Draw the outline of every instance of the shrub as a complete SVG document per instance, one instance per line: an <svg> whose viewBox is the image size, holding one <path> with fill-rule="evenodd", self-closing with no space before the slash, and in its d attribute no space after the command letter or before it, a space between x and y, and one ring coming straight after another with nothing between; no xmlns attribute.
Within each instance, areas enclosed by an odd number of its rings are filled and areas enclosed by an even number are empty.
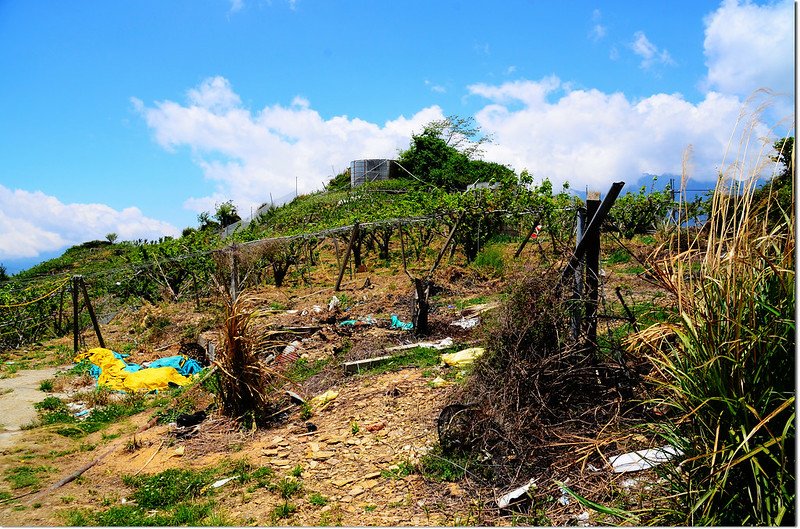
<svg viewBox="0 0 800 529"><path fill-rule="evenodd" d="M680 470L666 467L672 488L663 493L673 499L668 508L656 510L656 521L667 524L712 525L793 525L795 518L795 367L794 210L787 211L780 223L750 213L754 177L746 178L734 175L746 191L742 194L731 193L720 177L714 197L708 240L703 252L675 250L654 268L661 283L674 296L676 309L671 322L653 325L632 338L631 349L648 352L656 368L653 382L659 394L654 403L669 411L668 420L654 425L670 443L681 448L687 456Z"/></svg>

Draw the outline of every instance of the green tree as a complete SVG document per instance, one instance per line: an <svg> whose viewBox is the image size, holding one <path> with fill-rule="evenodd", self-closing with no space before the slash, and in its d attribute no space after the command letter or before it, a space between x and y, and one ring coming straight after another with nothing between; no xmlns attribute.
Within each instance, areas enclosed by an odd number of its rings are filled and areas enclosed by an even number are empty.
<svg viewBox="0 0 800 529"><path fill-rule="evenodd" d="M774 174L766 184L754 192L752 201L757 214L767 212L770 224L774 225L783 219L784 214L788 215L793 206L794 160L794 137L785 137L773 143L774 154L769 158L777 165Z"/></svg>
<svg viewBox="0 0 800 529"><path fill-rule="evenodd" d="M489 137L481 133L479 128L473 125L473 118L461 118L454 115L442 120L434 121L425 126L422 133L412 135L411 143L408 149L400 153L399 162L404 168L423 181L449 191L460 191L484 176L503 173L501 165L473 160L480 156L482 145L490 141Z"/></svg>
<svg viewBox="0 0 800 529"><path fill-rule="evenodd" d="M114 244L118 238L117 234L113 232L106 234L106 239L109 243Z"/></svg>
<svg viewBox="0 0 800 529"><path fill-rule="evenodd" d="M231 225L241 220L236 207L231 200L229 200L218 205L214 217L223 228Z"/></svg>
<svg viewBox="0 0 800 529"><path fill-rule="evenodd" d="M213 229L218 229L220 226L220 224L214 220L209 212L203 212L198 215L197 219L199 226L199 230L203 231L210 228Z"/></svg>
<svg viewBox="0 0 800 529"><path fill-rule="evenodd" d="M343 171L338 174L331 179L326 186L326 190L331 191L345 191L350 189L351 183L351 179L350 168L348 167Z"/></svg>
<svg viewBox="0 0 800 529"><path fill-rule="evenodd" d="M8 275L6 266L2 264L0 264L0 281L6 281L9 279L9 275Z"/></svg>

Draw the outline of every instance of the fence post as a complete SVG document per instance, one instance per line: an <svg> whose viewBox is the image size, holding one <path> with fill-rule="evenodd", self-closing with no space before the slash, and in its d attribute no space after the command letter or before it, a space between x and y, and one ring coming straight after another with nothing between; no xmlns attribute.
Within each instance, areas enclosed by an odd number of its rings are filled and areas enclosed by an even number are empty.
<svg viewBox="0 0 800 529"><path fill-rule="evenodd" d="M600 229L586 234L588 238L586 242L586 269L585 273L587 298L585 315L587 323L587 347L592 353L596 350L597 332L597 312L599 296L599 268L600 246ZM600 206L600 192L591 191L587 194L586 213L587 218L593 218Z"/></svg>
<svg viewBox="0 0 800 529"><path fill-rule="evenodd" d="M527 235L520 244L517 249L514 255L515 260L519 256L523 250L536 230L536 228L539 224L540 219L537 217L533 223ZM580 240L580 231L578 236L578 240Z"/></svg>
<svg viewBox="0 0 800 529"><path fill-rule="evenodd" d="M572 333L573 339L576 343L580 335L582 324L582 312L583 308L581 302L583 297L584 285L584 270L583 261L579 261L574 270L574 279L572 301ZM586 208L580 206L576 213L576 247L580 242L585 232L586 218Z"/></svg>
<svg viewBox="0 0 800 529"><path fill-rule="evenodd" d="M82 276L78 276L80 284L82 290L89 315L94 329L99 342L100 347L105 348L104 340L101 334L100 327L88 294L87 288Z"/></svg>
<svg viewBox="0 0 800 529"><path fill-rule="evenodd" d="M359 223L360 222L356 221L353 226L350 239L343 260L342 265L339 271L338 277L335 286L335 291L339 291L345 270L347 266L352 249L352 248L359 233Z"/></svg>
<svg viewBox="0 0 800 529"><path fill-rule="evenodd" d="M79 337L79 325L78 316L79 318L78 293L79 283L81 276L77 275L72 277L71 291L73 310L73 352L78 353Z"/></svg>
<svg viewBox="0 0 800 529"><path fill-rule="evenodd" d="M229 247L230 257L231 276L230 287L230 293L232 302L235 302L238 296L239 287L238 280L238 263L236 255L236 244L234 243Z"/></svg>

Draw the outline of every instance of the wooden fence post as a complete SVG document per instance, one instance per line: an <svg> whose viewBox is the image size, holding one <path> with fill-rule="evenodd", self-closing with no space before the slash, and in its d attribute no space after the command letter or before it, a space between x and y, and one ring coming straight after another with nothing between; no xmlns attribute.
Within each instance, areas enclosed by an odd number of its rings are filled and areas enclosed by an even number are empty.
<svg viewBox="0 0 800 529"><path fill-rule="evenodd" d="M236 244L234 243L229 247L230 257L231 276L230 285L230 293L232 302L235 302L238 296L239 291L238 276L238 262L236 254Z"/></svg>
<svg viewBox="0 0 800 529"><path fill-rule="evenodd" d="M335 286L335 291L339 291L344 274L346 268L348 263L352 248L359 233L359 223L360 222L356 221L353 226L350 239L347 247L345 253Z"/></svg>
<svg viewBox="0 0 800 529"><path fill-rule="evenodd" d="M74 353L78 353L79 339L79 307L78 292L80 277L82 276L75 275L72 279L71 291L73 310L73 349Z"/></svg>
<svg viewBox="0 0 800 529"><path fill-rule="evenodd" d="M83 292L84 297L88 312L94 329L99 342L100 347L105 348L104 340L101 334L100 327L88 294L87 288L82 276L79 276L79 280L81 288Z"/></svg>
<svg viewBox="0 0 800 529"><path fill-rule="evenodd" d="M514 255L514 259L518 258L521 253L529 241L531 237L536 230L536 228L539 224L540 219L536 218L529 231L527 235L518 247ZM580 240L580 236L579 236L577 240Z"/></svg>

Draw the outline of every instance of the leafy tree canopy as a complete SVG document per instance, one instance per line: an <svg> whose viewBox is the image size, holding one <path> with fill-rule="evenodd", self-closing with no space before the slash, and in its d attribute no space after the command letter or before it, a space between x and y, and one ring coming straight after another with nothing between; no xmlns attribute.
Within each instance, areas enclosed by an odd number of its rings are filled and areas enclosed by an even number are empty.
<svg viewBox="0 0 800 529"><path fill-rule="evenodd" d="M502 165L479 160L482 145L491 141L490 137L482 134L472 118L461 118L457 116L451 116L443 120L434 121L425 126L422 133L412 135L411 143L408 149L400 153L399 162L405 169L424 182L448 191L464 190L469 185L477 181L504 180L514 175L512 170Z"/></svg>

